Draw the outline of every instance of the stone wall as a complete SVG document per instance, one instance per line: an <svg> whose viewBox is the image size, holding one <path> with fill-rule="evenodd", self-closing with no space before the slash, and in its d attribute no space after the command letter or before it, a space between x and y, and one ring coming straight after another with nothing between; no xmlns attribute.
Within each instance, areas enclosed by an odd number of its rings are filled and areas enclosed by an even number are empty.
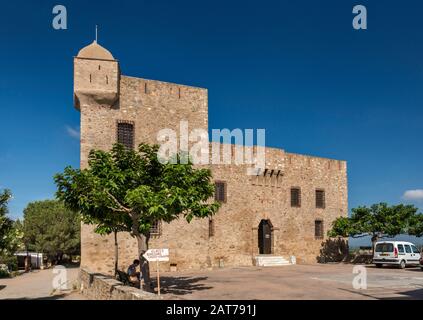
<svg viewBox="0 0 423 320"><path fill-rule="evenodd" d="M172 129L179 134L180 121L188 121L190 130L194 128L208 129L208 112L207 89L186 86L151 80L122 76L120 76L120 94L118 103L113 106L98 104L80 105L81 119L81 168L86 166L89 152L92 148L107 150L116 142L116 129L118 121L129 121L134 122L135 134L135 145L142 143L157 143L158 132L162 129Z"/></svg>
<svg viewBox="0 0 423 320"><path fill-rule="evenodd" d="M274 169L274 175L247 176L247 165L210 165L214 180L225 181L227 188L227 202L223 203L219 211L213 219L214 235L209 234L209 219L194 219L189 225L183 218L169 223L161 223L161 233L152 237L149 244L151 248L170 248L170 262L160 264L164 270L169 271L172 264L177 270L200 269L218 267L221 259L225 266L252 266L254 257L259 253L258 244L258 227L262 219L270 220L272 227L272 254L286 256L296 256L297 263L314 263L322 261L322 251L327 240L326 234L335 218L347 215L347 186L346 163L342 161L291 154L279 149L266 148L266 167L269 173ZM113 237L95 235L90 226L83 226L83 265L109 274L113 269ZM119 254L120 268L125 269L137 255L137 242L126 233L120 233L119 238ZM291 207L290 191L293 186L301 189L301 207ZM316 209L315 204L315 189L325 189L325 209ZM324 238L315 238L314 224L317 219L322 220L324 225ZM278 170L281 174L276 177Z"/></svg>
<svg viewBox="0 0 423 320"><path fill-rule="evenodd" d="M160 298L157 295L153 293L143 291L129 286L125 286L120 282L110 277L81 268L79 277L81 293L90 299L95 300L156 300Z"/></svg>
<svg viewBox="0 0 423 320"><path fill-rule="evenodd" d="M214 180L226 182L227 188L227 199L214 218L214 236L209 236L209 219L196 220L189 224L182 220L162 225L162 234L151 241L150 246L170 248L171 256L169 264L177 265L177 269L204 268L217 267L222 259L225 266L251 266L254 257L259 254L258 241L258 227L262 219L270 220L272 227L272 255L295 256L298 263L315 263L321 260L321 251L327 239L326 233L330 229L332 221L338 217L348 215L346 162L342 161L285 153L282 149L266 148L266 163L267 175L251 176L246 175L248 165L210 165ZM301 207L291 207L290 189L298 186L301 190ZM318 209L315 205L315 189L325 189L325 209ZM315 238L315 220L322 220L324 226L324 238ZM280 176L275 176L280 169ZM274 169L272 177L269 175Z"/></svg>

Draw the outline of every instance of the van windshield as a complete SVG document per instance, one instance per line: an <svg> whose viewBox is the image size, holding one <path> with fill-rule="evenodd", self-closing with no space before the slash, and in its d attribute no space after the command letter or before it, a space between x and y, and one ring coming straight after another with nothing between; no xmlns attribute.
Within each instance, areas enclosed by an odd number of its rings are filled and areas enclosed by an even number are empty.
<svg viewBox="0 0 423 320"><path fill-rule="evenodd" d="M380 243L382 244L377 244L375 250L377 252L393 252L393 248L394 248L392 243Z"/></svg>

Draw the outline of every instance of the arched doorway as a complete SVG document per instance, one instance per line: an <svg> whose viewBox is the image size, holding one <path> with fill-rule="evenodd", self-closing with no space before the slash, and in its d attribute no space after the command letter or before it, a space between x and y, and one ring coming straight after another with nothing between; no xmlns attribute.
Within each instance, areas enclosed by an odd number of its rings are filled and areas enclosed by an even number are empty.
<svg viewBox="0 0 423 320"><path fill-rule="evenodd" d="M261 220L261 221L258 228L258 240L259 254L271 254L272 232L272 226L269 220Z"/></svg>

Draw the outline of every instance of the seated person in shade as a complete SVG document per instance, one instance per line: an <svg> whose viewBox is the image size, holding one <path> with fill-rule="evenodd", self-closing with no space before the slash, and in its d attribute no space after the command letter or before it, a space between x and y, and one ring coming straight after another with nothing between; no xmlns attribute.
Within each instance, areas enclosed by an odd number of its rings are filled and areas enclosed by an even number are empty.
<svg viewBox="0 0 423 320"><path fill-rule="evenodd" d="M137 259L135 259L132 264L128 267L127 273L129 277L132 282L136 282L140 280L140 272L137 272L137 268L140 264L140 261Z"/></svg>

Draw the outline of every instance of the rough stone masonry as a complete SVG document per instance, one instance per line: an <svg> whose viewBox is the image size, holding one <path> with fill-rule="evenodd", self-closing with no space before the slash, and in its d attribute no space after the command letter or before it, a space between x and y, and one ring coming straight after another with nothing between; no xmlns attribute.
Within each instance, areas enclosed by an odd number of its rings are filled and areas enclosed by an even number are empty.
<svg viewBox="0 0 423 320"><path fill-rule="evenodd" d="M257 255L273 255L286 257L295 256L297 263L312 263L317 262L327 240L326 233L335 218L347 215L347 166L345 161L334 160L290 153L281 149L265 148L266 160L265 167L255 176L246 175L246 165L210 165L222 204L218 213L211 219L196 219L189 224L183 219L169 223L159 223L152 231L150 248L170 248L170 262L161 264L164 270L179 270L233 266L249 266L253 264ZM92 148L108 150L119 138L118 128L131 129L135 146L142 142L157 143L157 132L166 127L178 132L180 121L188 121L190 128L208 129L208 98L207 89L121 75L118 62L111 53L95 42L82 49L74 59L74 104L81 114L81 168L86 167L88 154ZM81 266L96 272L113 273L113 237L96 235L91 226L83 225L81 232ZM129 234L121 233L119 237L119 255L120 267L124 270L138 254L136 242Z"/></svg>

